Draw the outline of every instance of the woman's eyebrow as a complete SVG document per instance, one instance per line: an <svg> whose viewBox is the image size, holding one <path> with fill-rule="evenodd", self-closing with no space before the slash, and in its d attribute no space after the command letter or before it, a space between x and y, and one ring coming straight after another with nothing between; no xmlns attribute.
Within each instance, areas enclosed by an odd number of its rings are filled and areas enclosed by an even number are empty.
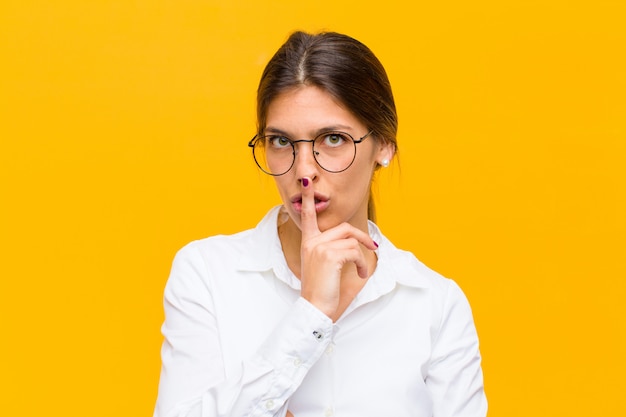
<svg viewBox="0 0 626 417"><path fill-rule="evenodd" d="M351 127L346 125L338 124L334 124L336 125L332 125L320 128L315 133L316 136L323 133L331 131L340 131L351 130Z"/></svg>
<svg viewBox="0 0 626 417"><path fill-rule="evenodd" d="M264 133L266 134L269 132L273 134L276 134L285 136L289 136L286 132L280 129L272 127L267 127L264 129Z"/></svg>
<svg viewBox="0 0 626 417"><path fill-rule="evenodd" d="M335 125L330 125L319 128L312 132L313 138L323 133L331 131L347 131L345 130L351 131L351 127L346 125L338 124L333 124ZM269 126L265 128L265 134L270 133L280 135L291 138L292 136L285 131L281 129Z"/></svg>

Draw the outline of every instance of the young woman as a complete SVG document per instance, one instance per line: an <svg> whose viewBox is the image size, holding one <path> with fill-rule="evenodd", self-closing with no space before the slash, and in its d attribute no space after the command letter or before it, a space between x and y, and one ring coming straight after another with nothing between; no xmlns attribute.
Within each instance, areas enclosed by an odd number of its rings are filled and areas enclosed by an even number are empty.
<svg viewBox="0 0 626 417"><path fill-rule="evenodd" d="M258 133L249 143L259 168L274 178L283 204L270 210L256 228L230 236L217 236L191 243L177 253L165 292L165 321L163 325L162 370L155 417L274 416L405 417L485 416L487 411L476 331L468 302L456 284L424 266L412 254L395 248L375 226L369 187L376 170L387 166L396 152L397 117L391 89L385 70L370 50L355 39L336 33L307 34L298 31L280 48L265 68L258 90Z"/></svg>

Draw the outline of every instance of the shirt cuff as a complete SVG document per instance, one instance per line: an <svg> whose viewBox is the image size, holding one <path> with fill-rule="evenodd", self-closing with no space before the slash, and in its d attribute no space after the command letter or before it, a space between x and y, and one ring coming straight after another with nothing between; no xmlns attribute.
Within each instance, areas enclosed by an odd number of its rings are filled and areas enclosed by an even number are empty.
<svg viewBox="0 0 626 417"><path fill-rule="evenodd" d="M300 382L308 370L322 355L332 339L333 333L333 325L332 320L301 296L293 305L287 314L275 329L259 351L260 355L272 365L273 369L294 382Z"/></svg>

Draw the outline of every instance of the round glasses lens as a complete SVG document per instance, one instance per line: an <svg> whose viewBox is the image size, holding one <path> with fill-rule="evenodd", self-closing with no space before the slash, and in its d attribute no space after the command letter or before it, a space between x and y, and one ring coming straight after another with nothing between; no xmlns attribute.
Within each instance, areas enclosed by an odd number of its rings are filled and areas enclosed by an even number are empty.
<svg viewBox="0 0 626 417"><path fill-rule="evenodd" d="M331 172L340 172L345 170L350 167L356 156L356 145L352 137L346 133L342 132L327 132L320 135L315 139L313 148L315 158L319 165L325 170Z"/></svg>
<svg viewBox="0 0 626 417"><path fill-rule="evenodd" d="M254 144L253 151L253 155L258 166L265 172L271 175L281 175L289 171L294 161L294 156L293 145L287 138L279 136L264 136L257 139Z"/></svg>

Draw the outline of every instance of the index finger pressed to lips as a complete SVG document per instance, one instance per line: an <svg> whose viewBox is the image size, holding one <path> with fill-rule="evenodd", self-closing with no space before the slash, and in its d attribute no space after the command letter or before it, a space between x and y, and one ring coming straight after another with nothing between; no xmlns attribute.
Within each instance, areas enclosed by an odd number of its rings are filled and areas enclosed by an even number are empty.
<svg viewBox="0 0 626 417"><path fill-rule="evenodd" d="M305 240L310 237L320 234L320 231L318 226L315 205L314 191L310 179L306 177L302 179L302 194L301 217L301 225L303 240Z"/></svg>

